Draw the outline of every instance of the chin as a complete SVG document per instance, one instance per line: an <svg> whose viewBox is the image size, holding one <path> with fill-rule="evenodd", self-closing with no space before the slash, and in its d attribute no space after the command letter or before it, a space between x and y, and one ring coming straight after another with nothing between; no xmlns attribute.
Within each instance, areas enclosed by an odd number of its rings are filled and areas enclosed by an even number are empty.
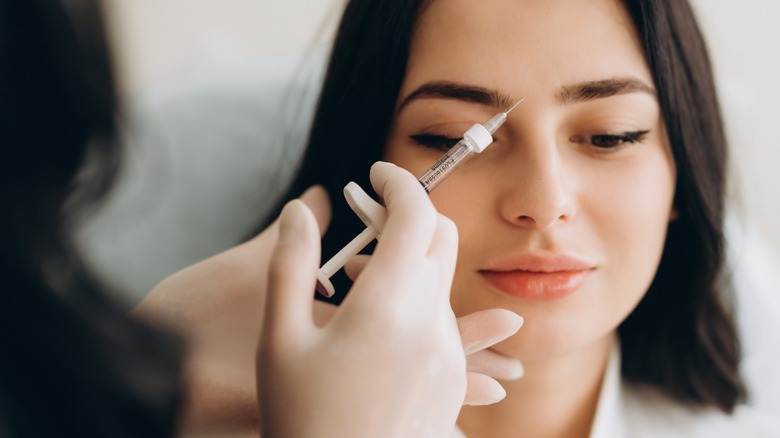
<svg viewBox="0 0 780 438"><path fill-rule="evenodd" d="M513 357L523 360L542 360L562 356L580 349L596 340L596 336L592 337L588 336L580 330L558 328L554 329L547 327L534 326L534 321L526 318L525 323L518 333L493 347L494 350L506 356Z"/></svg>

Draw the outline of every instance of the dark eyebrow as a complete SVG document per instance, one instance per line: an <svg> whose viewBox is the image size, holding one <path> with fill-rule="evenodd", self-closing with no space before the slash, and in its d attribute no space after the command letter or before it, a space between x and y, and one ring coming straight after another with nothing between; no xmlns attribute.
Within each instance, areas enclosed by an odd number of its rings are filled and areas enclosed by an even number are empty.
<svg viewBox="0 0 780 438"><path fill-rule="evenodd" d="M500 109L505 110L510 107L513 103L510 96L497 90L476 86L447 81L433 81L424 84L408 95L399 105L398 112L411 102L418 99L431 98L450 99L490 106Z"/></svg>
<svg viewBox="0 0 780 438"><path fill-rule="evenodd" d="M634 78L612 78L609 79L585 82L572 85L563 86L558 94L557 99L562 103L569 104L588 101L623 94L635 92L643 92L655 96L656 94L655 89L644 82Z"/></svg>

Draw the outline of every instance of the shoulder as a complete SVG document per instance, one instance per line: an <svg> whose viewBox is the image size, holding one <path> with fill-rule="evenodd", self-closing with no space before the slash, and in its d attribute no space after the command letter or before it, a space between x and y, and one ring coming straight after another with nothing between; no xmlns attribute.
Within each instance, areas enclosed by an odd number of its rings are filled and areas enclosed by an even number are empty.
<svg viewBox="0 0 780 438"><path fill-rule="evenodd" d="M626 421L630 430L650 436L659 436L672 437L677 436L689 438L706 437L710 438L744 436L760 438L780 438L780 420L768 416L748 406L738 406L730 415L715 408L690 406L681 403L653 388L642 386L625 385L623 389L624 395Z"/></svg>

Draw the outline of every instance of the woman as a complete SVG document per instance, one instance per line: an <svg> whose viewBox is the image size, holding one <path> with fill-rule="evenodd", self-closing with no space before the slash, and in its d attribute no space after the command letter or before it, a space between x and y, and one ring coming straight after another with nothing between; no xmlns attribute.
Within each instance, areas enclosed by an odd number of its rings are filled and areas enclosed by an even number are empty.
<svg viewBox="0 0 780 438"><path fill-rule="evenodd" d="M161 437L177 433L224 436L258 429L255 378L261 387L264 436L408 436L423 428L441 436L450 432L461 403L492 403L504 396L499 384L485 375L467 375L464 354L478 351L515 332L523 320L509 311L493 310L456 320L447 304L457 236L452 223L437 214L413 176L392 165L377 165L372 179L383 187L387 202L389 235L408 233L416 237L414 246L387 245L376 254L386 258L379 271L375 262L365 267L368 282L354 290L356 306L332 312L328 324L312 320L311 294L319 252L319 228L327 223L329 210L323 191L315 188L288 206L277 223L253 240L195 266L165 282L135 314L146 318L177 314L166 321L179 324L190 345L186 353L181 338L133 318L98 285L79 260L70 236L78 218L108 189L120 154L114 139L116 96L97 2L62 2L58 0L1 0L0 5L0 143L3 147L0 223L0 263L4 285L0 313L0 436ZM215 400L232 397L232 377L243 372L248 369L249 404L240 405L250 412L231 409L235 404L220 404L221 412L204 408L196 420L186 415L194 409L188 396L207 392ZM400 306L423 293L430 297L414 316ZM345 421L332 412L357 407L365 414ZM235 355L247 359L240 370L219 367ZM378 285L398 284L394 294L376 298ZM203 369L222 372L203 384L194 377ZM518 375L515 361L503 361L503 373ZM372 384L376 373L384 374L384 386ZM382 332L384 344L366 334ZM394 322L402 327L383 333ZM263 319L263 305L273 316ZM355 351L347 355L333 355L334 351ZM337 366L344 374L329 372Z"/></svg>
<svg viewBox="0 0 780 438"><path fill-rule="evenodd" d="M464 408L457 423L467 436L671 436L675 434L731 436L740 431L771 435L780 429L738 406L746 394L739 372L739 342L721 291L726 144L707 52L689 4L678 1L581 1L445 0L384 2L353 0L347 5L335 43L302 167L291 194L314 183L323 184L334 199L349 179L366 187L365 171L374 160L386 159L420 175L475 122L480 122L526 95L528 99L512 113L489 150L474 158L430 195L438 211L457 223L460 241L451 302L457 315L499 306L525 316L524 331L495 346L492 350L524 361L527 376L508 385L505 401L490 407ZM341 203L334 204L334 222L324 241L324 255L333 254L359 230L352 213Z"/></svg>

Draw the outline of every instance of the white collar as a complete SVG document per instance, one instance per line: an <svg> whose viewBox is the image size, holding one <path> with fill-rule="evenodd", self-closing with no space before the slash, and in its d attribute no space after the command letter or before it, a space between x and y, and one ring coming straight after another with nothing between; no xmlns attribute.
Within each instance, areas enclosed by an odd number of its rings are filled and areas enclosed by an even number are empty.
<svg viewBox="0 0 780 438"><path fill-rule="evenodd" d="M630 436L624 410L625 406L623 391L621 368L621 354L619 342L614 340L602 383L594 421L589 434L590 438L606 438Z"/></svg>
<svg viewBox="0 0 780 438"><path fill-rule="evenodd" d="M626 384L622 379L620 345L616 338L611 350L601 387L595 415L589 438L658 437L682 437L731 438L738 436L772 438L780 437L780 421L765 415L745 406L739 406L731 416L711 407L701 407L697 408L685 406L675 401L656 389L648 386L634 386ZM456 428L452 438L465 438L464 434Z"/></svg>
<svg viewBox="0 0 780 438"><path fill-rule="evenodd" d="M630 436L623 411L624 405L621 380L621 356L619 342L615 339L608 361L601 387L595 416L589 438L609 438ZM466 438L465 434L456 427L451 438Z"/></svg>

